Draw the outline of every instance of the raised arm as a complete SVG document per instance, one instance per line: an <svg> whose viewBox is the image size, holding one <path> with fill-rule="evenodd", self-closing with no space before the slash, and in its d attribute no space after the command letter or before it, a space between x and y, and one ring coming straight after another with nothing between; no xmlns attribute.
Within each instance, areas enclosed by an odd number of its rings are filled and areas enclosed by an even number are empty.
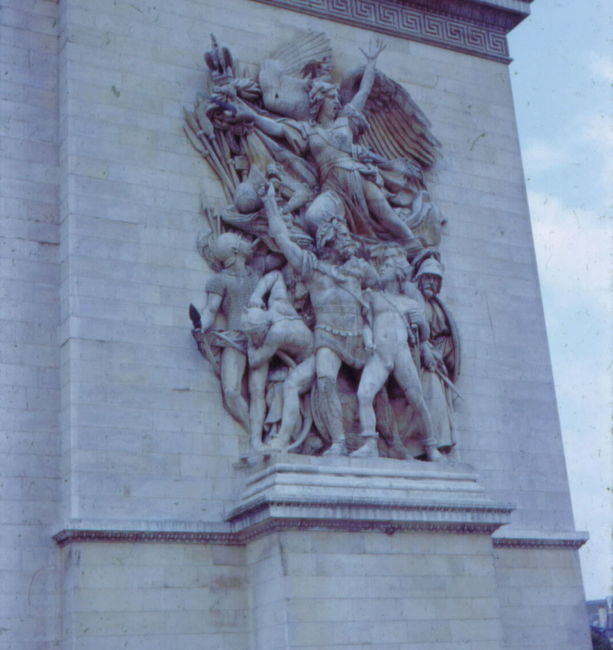
<svg viewBox="0 0 613 650"><path fill-rule="evenodd" d="M287 226L280 213L275 197L274 187L270 184L263 198L263 202L268 219L270 233L291 266L301 273L305 265L305 256L309 254L302 250L298 245L291 241Z"/></svg>
<svg viewBox="0 0 613 650"><path fill-rule="evenodd" d="M286 131L282 123L276 120L261 115L242 102L239 106L234 106L236 112L233 118L236 122L252 122L262 131L266 134L272 137L282 138L286 135Z"/></svg>
<svg viewBox="0 0 613 650"><path fill-rule="evenodd" d="M262 307L264 296L271 290L276 281L282 277L280 271L276 270L277 271L272 271L263 276L258 282L249 300L249 306Z"/></svg>
<svg viewBox="0 0 613 650"><path fill-rule="evenodd" d="M361 81L359 90L350 102L350 105L358 111L362 111L371 92L375 77L376 67L376 61L378 56L386 46L380 38L370 42L368 52L361 49L367 61Z"/></svg>

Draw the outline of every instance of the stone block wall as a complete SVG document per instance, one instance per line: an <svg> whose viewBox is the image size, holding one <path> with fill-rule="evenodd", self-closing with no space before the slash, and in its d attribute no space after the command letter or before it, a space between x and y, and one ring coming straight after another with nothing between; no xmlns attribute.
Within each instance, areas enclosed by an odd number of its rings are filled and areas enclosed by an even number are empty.
<svg viewBox="0 0 613 650"><path fill-rule="evenodd" d="M59 465L60 349L58 343L59 311L59 227L58 184L59 176L58 141L58 45L57 4L49 0L5 0L0 11L0 214L0 647L10 650L47 650L58 637L59 593L57 574L57 550L50 536L51 527L58 522L60 472Z"/></svg>
<svg viewBox="0 0 613 650"><path fill-rule="evenodd" d="M63 552L66 613L63 632L64 647L82 650L111 650L115 648L158 650L180 649L193 650L204 648L237 649L248 647L246 632L246 591L243 548L176 544L120 544L76 544L66 547Z"/></svg>
<svg viewBox="0 0 613 650"><path fill-rule="evenodd" d="M166 543L73 543L62 548L64 604L63 647L84 650L191 648L238 650L246 648L293 650L373 647L382 650L454 650L464 647L474 650L552 650L588 647L580 574L575 554L564 548L493 548L489 536L409 531L392 535L379 532L356 533L300 530L271 533L242 545Z"/></svg>
<svg viewBox="0 0 613 650"><path fill-rule="evenodd" d="M504 632L504 648L510 650L556 650L560 648L584 647L587 642L586 609L580 569L577 555L564 548L511 548L496 548L496 572Z"/></svg>
<svg viewBox="0 0 613 650"><path fill-rule="evenodd" d="M322 650L345 647L387 650L453 650L463 647L479 650L501 648L501 630L490 536L464 536L453 534L416 532L391 534L372 532L349 535L341 532L292 531L271 535L251 543L246 549L253 618L251 633L255 635L250 647L279 650L316 648Z"/></svg>
<svg viewBox="0 0 613 650"><path fill-rule="evenodd" d="M63 574L66 609L63 625L63 647L84 650L112 650L116 648L158 650L177 648L188 650L240 650L249 647L246 632L246 584L244 564L245 553L243 547L233 547L174 544L94 543L69 545L63 549Z"/></svg>
<svg viewBox="0 0 613 650"><path fill-rule="evenodd" d="M195 235L200 225L198 207L200 189L207 183L215 193L214 184L182 134L182 107L193 100L193 91L202 86L202 71L185 36L191 20L154 4L73 2L69 0L61 3L63 27L62 71L64 86L61 109L63 126L63 236L71 253L64 261L62 297L65 346L64 367L65 374L64 467L69 478L64 497L65 517L93 517L157 519L218 519L221 499L228 499L231 465L238 455L236 435L222 433L234 427L232 421L219 406L219 392L214 377L193 351L186 305L202 296L204 264L195 250Z"/></svg>
<svg viewBox="0 0 613 650"><path fill-rule="evenodd" d="M62 550L66 613L63 624L64 647L85 650L109 650L120 647L154 650L172 647L241 650L248 648L294 650L373 647L382 650L454 650L460 647L482 650L500 649L502 633L490 536L465 536L434 533L399 533L394 536L376 532L350 535L342 532L310 531L287 531L268 535L241 546L177 544L73 543Z"/></svg>
<svg viewBox="0 0 613 650"><path fill-rule="evenodd" d="M217 382L190 339L186 307L191 301L200 307L208 271L195 249L195 239L204 222L198 213L201 189L208 205L223 204L220 187L182 133L182 106L191 106L204 81L202 58L210 31L244 64L260 62L272 47L300 29L324 30L332 38L336 68L347 71L361 62L357 46L369 40L369 31L243 0L225 3L180 1L169 7L146 1L137 11L129 1L105 5L66 0L61 4L63 25L62 74L63 237L69 254L63 260L62 291L65 393L64 466L70 476L64 500L66 517L155 518L217 520L236 497L232 464L247 441L222 407ZM519 528L572 529L570 507L507 68L501 63L390 36L380 66L389 76L404 84L432 122L445 154L430 174L429 187L449 221L442 248L446 272L443 294L458 322L464 343L458 423L463 459L477 467L494 498L517 503L515 523Z"/></svg>
<svg viewBox="0 0 613 650"><path fill-rule="evenodd" d="M290 628L295 648L358 647L362 641L387 649L518 648L588 647L579 622L560 627L560 621L579 616L582 591L573 549L491 549L490 539L480 535L282 532L246 545L75 542L58 549L50 536L82 519L105 530L156 525L223 529L225 515L236 502L241 480L234 466L247 439L223 408L217 381L190 338L187 304L201 305L208 272L194 245L203 222L198 210L202 191L207 204L223 205L222 189L182 133L183 106L190 106L204 83L203 55L212 31L243 64L256 63L297 30L323 30L332 39L336 69L347 70L362 62L358 49L373 35L367 30L246 0L113 1L75 0L3 0L0 52L2 124L0 370L2 529L0 533L0 646L11 650L92 649L170 647L179 636L182 648L243 649L256 640L281 648ZM571 532L573 527L507 69L503 63L388 35L380 68L407 88L431 121L445 155L428 176L428 186L448 219L442 247L446 270L443 295L458 321L464 344L458 422L462 459L476 467L491 498L517 504L512 530ZM559 596L555 615L546 606ZM522 593L535 605L528 612Z"/></svg>

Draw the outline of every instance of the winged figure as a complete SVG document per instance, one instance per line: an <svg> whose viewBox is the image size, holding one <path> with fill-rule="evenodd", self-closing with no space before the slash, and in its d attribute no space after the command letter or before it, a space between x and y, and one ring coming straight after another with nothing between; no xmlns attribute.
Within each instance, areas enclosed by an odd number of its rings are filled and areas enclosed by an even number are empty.
<svg viewBox="0 0 613 650"><path fill-rule="evenodd" d="M201 98L192 112L186 111L186 130L192 143L211 165L231 200L253 166L264 169L272 165L280 166L289 178L313 190L315 198L299 215L311 236L326 216L341 210L352 233L375 240L402 240L415 253L425 246L437 246L444 220L430 199L422 174L437 158L441 146L432 134L427 118L403 88L375 68L376 60L383 47L378 41L365 54L366 65L348 74L339 88L331 82L331 46L325 34L308 32L276 49L261 65L256 78L247 79L235 76L235 64L230 54L216 44L206 58L215 85L209 95Z"/></svg>

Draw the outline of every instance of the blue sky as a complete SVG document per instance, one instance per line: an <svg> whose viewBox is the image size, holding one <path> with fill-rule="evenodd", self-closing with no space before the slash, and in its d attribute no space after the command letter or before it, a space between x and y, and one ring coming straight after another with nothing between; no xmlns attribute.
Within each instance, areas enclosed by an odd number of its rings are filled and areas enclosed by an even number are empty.
<svg viewBox="0 0 613 650"><path fill-rule="evenodd" d="M599 598L613 592L613 546L611 538L613 527L613 444L611 435L613 388L613 213L611 208L613 175L613 5L607 0L534 0L532 14L510 34L511 72L519 131L563 437L577 530L588 530L591 538L580 553L587 599Z"/></svg>

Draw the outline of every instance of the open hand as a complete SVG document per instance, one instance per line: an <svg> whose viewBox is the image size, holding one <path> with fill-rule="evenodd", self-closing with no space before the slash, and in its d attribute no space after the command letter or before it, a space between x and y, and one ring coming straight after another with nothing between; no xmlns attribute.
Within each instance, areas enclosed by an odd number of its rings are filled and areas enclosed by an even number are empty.
<svg viewBox="0 0 613 650"><path fill-rule="evenodd" d="M240 105L228 104L228 108L226 110L226 117L230 118L234 122L238 123L253 122L253 114Z"/></svg>
<svg viewBox="0 0 613 650"><path fill-rule="evenodd" d="M427 343L421 346L421 358L424 368L432 372L436 371L437 365L437 361L431 349Z"/></svg>
<svg viewBox="0 0 613 650"><path fill-rule="evenodd" d="M378 38L373 41L370 41L368 51L366 51L360 48L360 50L368 61L375 61L381 52L386 48L386 44L384 42L381 38Z"/></svg>

